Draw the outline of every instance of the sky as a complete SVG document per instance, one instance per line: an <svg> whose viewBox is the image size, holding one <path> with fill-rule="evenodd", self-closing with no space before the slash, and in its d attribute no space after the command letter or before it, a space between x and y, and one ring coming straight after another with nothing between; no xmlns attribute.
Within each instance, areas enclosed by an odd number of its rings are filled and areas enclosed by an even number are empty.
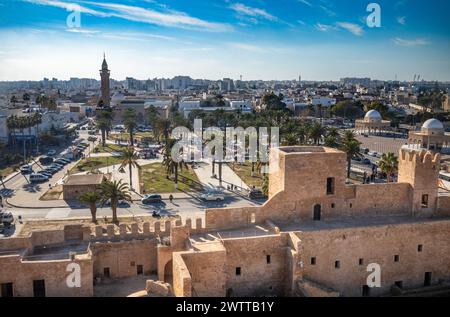
<svg viewBox="0 0 450 317"><path fill-rule="evenodd" d="M63 79L73 77L98 78L104 52L113 78L119 80L131 77L142 79L183 75L214 80L227 77L237 79L241 74L244 80L292 80L301 76L303 80L337 80L343 77L368 77L385 80L412 80L417 73L427 80L450 81L450 0L201 0L0 0L0 80L40 80L45 77ZM381 27L368 27L367 18L372 12L367 11L368 3L377 3L380 9Z"/></svg>

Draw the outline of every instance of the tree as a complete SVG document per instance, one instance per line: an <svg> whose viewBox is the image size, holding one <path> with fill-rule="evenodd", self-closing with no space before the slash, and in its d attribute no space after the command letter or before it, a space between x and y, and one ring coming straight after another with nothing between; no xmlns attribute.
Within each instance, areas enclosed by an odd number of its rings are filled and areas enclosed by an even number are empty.
<svg viewBox="0 0 450 317"><path fill-rule="evenodd" d="M330 110L333 115L341 117L352 120L359 118L364 116L364 107L362 103L358 101L359 102L355 102L348 100L347 101L343 101L339 102L331 107Z"/></svg>
<svg viewBox="0 0 450 317"><path fill-rule="evenodd" d="M124 125L128 132L129 132L130 140L130 145L134 147L134 138L133 136L136 129L138 125L137 121L137 117L135 109L126 109L124 113L123 119Z"/></svg>
<svg viewBox="0 0 450 317"><path fill-rule="evenodd" d="M396 173L398 169L398 158L391 152L383 154L379 163L379 167L383 173L386 173L388 182L392 182L392 174Z"/></svg>
<svg viewBox="0 0 450 317"><path fill-rule="evenodd" d="M152 105L150 105L150 106L147 110L148 121L150 124L153 130L155 130L155 128L159 119L160 119L160 115L157 109Z"/></svg>
<svg viewBox="0 0 450 317"><path fill-rule="evenodd" d="M133 147L129 147L122 152L121 156L122 162L119 168L119 170L123 170L125 166L127 166L128 165L130 177L130 188L131 190L133 185L132 182L132 170L134 167L139 169L140 167L138 163L137 162L139 158L137 153L135 152Z"/></svg>
<svg viewBox="0 0 450 317"><path fill-rule="evenodd" d="M167 119L159 119L157 122L156 126L156 130L157 130L159 135L163 135L166 144L169 138L171 126L171 121ZM155 131L155 128L154 129Z"/></svg>
<svg viewBox="0 0 450 317"><path fill-rule="evenodd" d="M129 187L126 183L122 183L122 180L114 181L104 180L100 186L100 191L101 201L103 205L110 200L110 204L113 216L113 222L118 224L117 212L117 208L119 201L124 200L131 202L133 202L129 191Z"/></svg>
<svg viewBox="0 0 450 317"><path fill-rule="evenodd" d="M84 203L88 205L90 209L93 223L97 223L96 216L97 209L97 205L101 200L102 199L101 195L97 192L85 192L79 197L80 202Z"/></svg>
<svg viewBox="0 0 450 317"><path fill-rule="evenodd" d="M340 146L340 149L347 154L347 178L350 178L351 166L351 162L352 158L356 156L356 157L361 156L360 151L360 147L361 143L356 139L353 132L348 130L345 133Z"/></svg>
<svg viewBox="0 0 450 317"><path fill-rule="evenodd" d="M17 129L19 124L18 122L18 118L16 115L12 115L7 118L6 124L10 135L10 139L15 149L16 143L16 129Z"/></svg>
<svg viewBox="0 0 450 317"><path fill-rule="evenodd" d="M268 196L269 192L269 177L266 175L263 176L262 191L265 196Z"/></svg>
<svg viewBox="0 0 450 317"><path fill-rule="evenodd" d="M102 138L102 146L105 147L106 143L106 136L107 132L111 130L114 115L112 111L112 109L103 109L97 111L97 117L96 115L97 123L97 127L100 129Z"/></svg>
<svg viewBox="0 0 450 317"><path fill-rule="evenodd" d="M183 167L188 168L188 167L185 161L181 159L175 160L172 156L172 148L176 141L177 140L171 139L169 139L166 143L164 147L164 152L162 165L166 168L166 176L169 180L169 175L175 175L175 182L177 185L178 181L178 171L183 169ZM180 154L180 159L181 157L181 152Z"/></svg>
<svg viewBox="0 0 450 317"><path fill-rule="evenodd" d="M18 100L16 96L14 95L13 95L10 100L10 101L13 105L14 108Z"/></svg>
<svg viewBox="0 0 450 317"><path fill-rule="evenodd" d="M319 147L321 138L323 137L325 133L325 129L324 128L320 123L316 122L314 122L309 128L308 134L309 138L313 140L313 144Z"/></svg>

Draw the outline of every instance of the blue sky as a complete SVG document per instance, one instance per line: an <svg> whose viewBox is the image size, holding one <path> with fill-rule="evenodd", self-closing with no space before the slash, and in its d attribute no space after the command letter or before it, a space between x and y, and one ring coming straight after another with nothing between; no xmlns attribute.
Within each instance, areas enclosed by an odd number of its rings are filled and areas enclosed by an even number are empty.
<svg viewBox="0 0 450 317"><path fill-rule="evenodd" d="M195 78L219 79L225 77L251 79L294 79L301 75L304 80L335 80L341 77L365 76L380 79L412 80L416 73L429 80L450 80L450 26L448 20L450 0L263 0L106 0L0 0L0 80L39 79L46 77L64 79L71 77L97 77L104 51L115 79L123 79L128 76L142 79L180 75L189 75ZM381 28L369 28L366 22L367 14L366 7L371 1L381 5ZM81 11L80 27L67 26L66 19L75 10Z"/></svg>

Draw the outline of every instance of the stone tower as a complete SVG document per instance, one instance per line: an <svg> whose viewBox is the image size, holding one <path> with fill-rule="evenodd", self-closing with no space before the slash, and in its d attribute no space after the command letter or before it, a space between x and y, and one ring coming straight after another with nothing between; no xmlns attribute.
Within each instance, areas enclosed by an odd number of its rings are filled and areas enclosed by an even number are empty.
<svg viewBox="0 0 450 317"><path fill-rule="evenodd" d="M101 98L104 107L109 107L110 105L110 73L106 60L105 56L104 54L104 59L102 65L102 69L100 70L101 82Z"/></svg>
<svg viewBox="0 0 450 317"><path fill-rule="evenodd" d="M436 211L437 207L438 187L438 182L440 166L440 154L434 154L431 152L424 149L413 149L409 147L404 147L400 150L399 161L399 170L398 183L409 183L412 187L412 212L414 216L423 217L432 216Z"/></svg>

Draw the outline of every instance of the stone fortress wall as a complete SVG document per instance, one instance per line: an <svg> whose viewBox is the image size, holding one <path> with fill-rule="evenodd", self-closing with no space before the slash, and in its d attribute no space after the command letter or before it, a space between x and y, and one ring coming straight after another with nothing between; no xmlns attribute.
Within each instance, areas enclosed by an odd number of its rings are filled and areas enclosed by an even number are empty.
<svg viewBox="0 0 450 317"><path fill-rule="evenodd" d="M171 282L175 296L336 296L387 295L394 284L406 289L440 285L450 282L450 196L439 196L437 191L439 155L424 151L400 150L399 183L352 185L346 184L346 154L337 150L320 147L286 147L272 150L279 159L270 161L269 200L262 206L253 207L206 209L204 224L201 219L171 222L158 223L122 224L118 227L112 225L94 227L92 231L86 226L67 226L62 230L32 233L28 238L0 239L0 283L13 282L16 296L29 296L33 279L48 279L48 295L89 296L93 294L92 279L107 277L118 278L135 276L140 270L144 274L156 273L159 279ZM65 267L71 260L80 263L84 271L81 289L68 289L63 284L67 275ZM83 246L82 251L56 260L49 260L53 253L40 260L31 257L45 246L66 246L66 252ZM366 289L367 266L370 262L381 265L381 288Z"/></svg>

